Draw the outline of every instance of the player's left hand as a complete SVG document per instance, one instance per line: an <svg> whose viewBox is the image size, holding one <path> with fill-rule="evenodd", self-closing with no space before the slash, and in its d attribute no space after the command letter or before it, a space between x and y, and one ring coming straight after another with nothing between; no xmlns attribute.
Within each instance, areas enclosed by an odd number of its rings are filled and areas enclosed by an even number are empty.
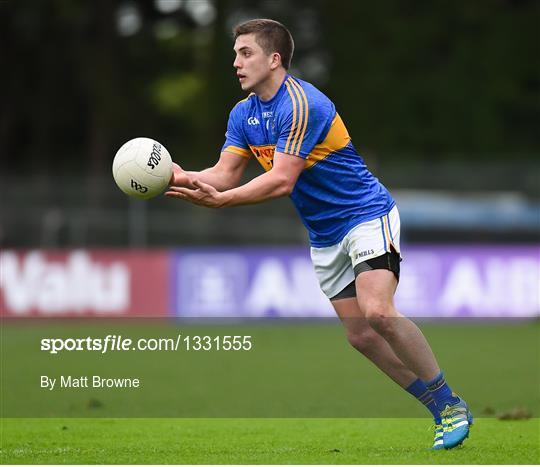
<svg viewBox="0 0 540 467"><path fill-rule="evenodd" d="M173 173L169 182L169 185L174 186L193 188L192 179L188 173L184 170L182 168L179 164L173 162L172 167L173 165Z"/></svg>
<svg viewBox="0 0 540 467"><path fill-rule="evenodd" d="M214 208L221 208L225 203L227 198L225 193L220 192L210 185L195 179L191 182L197 189L191 189L183 187L171 186L170 185L169 190L164 194L169 197L185 200L197 205Z"/></svg>

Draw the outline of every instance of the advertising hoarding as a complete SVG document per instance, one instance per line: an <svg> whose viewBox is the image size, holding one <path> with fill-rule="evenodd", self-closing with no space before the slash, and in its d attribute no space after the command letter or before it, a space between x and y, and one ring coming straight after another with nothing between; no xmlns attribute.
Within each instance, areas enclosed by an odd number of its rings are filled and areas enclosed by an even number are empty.
<svg viewBox="0 0 540 467"><path fill-rule="evenodd" d="M163 316L169 314L170 306L169 301L170 279L169 254L164 251L91 250L52 251L36 250L32 251L0 251L0 308L2 316L21 317L70 317L85 316L108 317L139 316Z"/></svg>

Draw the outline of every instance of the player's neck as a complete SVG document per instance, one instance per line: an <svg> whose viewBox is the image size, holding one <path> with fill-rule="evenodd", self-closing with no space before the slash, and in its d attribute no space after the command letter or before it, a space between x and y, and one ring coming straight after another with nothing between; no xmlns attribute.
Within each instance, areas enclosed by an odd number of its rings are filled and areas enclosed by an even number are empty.
<svg viewBox="0 0 540 467"><path fill-rule="evenodd" d="M262 85L260 90L255 91L260 100L264 101L268 101L274 97L279 90L285 78L286 74L286 70L280 69L275 71Z"/></svg>

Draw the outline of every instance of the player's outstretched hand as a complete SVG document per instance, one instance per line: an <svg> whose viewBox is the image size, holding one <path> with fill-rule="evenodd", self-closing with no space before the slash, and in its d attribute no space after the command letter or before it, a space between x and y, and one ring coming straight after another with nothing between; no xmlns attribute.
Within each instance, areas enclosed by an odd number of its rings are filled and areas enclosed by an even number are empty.
<svg viewBox="0 0 540 467"><path fill-rule="evenodd" d="M212 186L193 178L192 183L196 189L191 189L183 187L174 186L170 186L165 195L172 198L176 198L188 201L194 204L207 207L216 208L222 207L226 201L226 197L225 193L221 193Z"/></svg>

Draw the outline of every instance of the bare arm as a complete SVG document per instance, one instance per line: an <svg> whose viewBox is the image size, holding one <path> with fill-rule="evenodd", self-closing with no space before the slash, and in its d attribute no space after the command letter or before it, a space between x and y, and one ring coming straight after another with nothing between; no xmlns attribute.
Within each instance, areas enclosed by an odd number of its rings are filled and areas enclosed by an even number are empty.
<svg viewBox="0 0 540 467"><path fill-rule="evenodd" d="M195 179L193 183L197 190L173 187L165 195L185 200L208 207L220 207L258 203L270 199L288 195L291 193L298 178L305 165L304 159L287 154L275 152L273 169L261 175L241 186L220 192L210 185Z"/></svg>
<svg viewBox="0 0 540 467"><path fill-rule="evenodd" d="M219 191L224 191L236 187L240 184L241 178L247 166L249 159L229 152L222 152L218 161L213 167L200 171L185 171L175 164L173 176L170 181L170 185L178 187L195 187L194 180L198 180L204 183L212 186Z"/></svg>

